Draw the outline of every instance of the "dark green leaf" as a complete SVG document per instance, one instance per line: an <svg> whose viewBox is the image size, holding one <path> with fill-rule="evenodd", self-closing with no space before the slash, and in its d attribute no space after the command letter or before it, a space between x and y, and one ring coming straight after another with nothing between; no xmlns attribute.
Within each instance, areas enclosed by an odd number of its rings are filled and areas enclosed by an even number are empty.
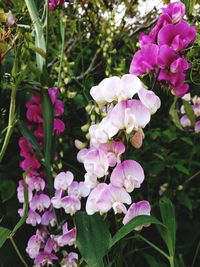
<svg viewBox="0 0 200 267"><path fill-rule="evenodd" d="M160 231L164 241L165 241L169 251L170 255L170 256L174 256L175 252L176 233L176 223L175 212L174 207L171 201L171 200L166 197L164 197L160 199L159 203L161 215L163 223L166 227L167 228L162 228L162 230Z"/></svg>
<svg viewBox="0 0 200 267"><path fill-rule="evenodd" d="M84 212L78 212L75 216L75 222L77 229L77 245L80 252L82 256L86 262L90 267L103 267L103 256L107 253L109 248L109 244L111 237L106 223L103 219L103 217L98 214L90 215L88 215Z"/></svg>
<svg viewBox="0 0 200 267"><path fill-rule="evenodd" d="M0 249L6 241L9 236L11 232L12 231L8 229L3 227L0 227Z"/></svg>
<svg viewBox="0 0 200 267"><path fill-rule="evenodd" d="M52 151L53 131L53 126L54 116L53 105L50 98L48 91L48 90L43 89L41 92L42 102L43 118L44 138L44 154L47 179L50 193L51 196L53 193L53 183L51 173L51 165Z"/></svg>
<svg viewBox="0 0 200 267"><path fill-rule="evenodd" d="M152 216L145 215L141 215L134 218L129 222L125 225L121 227L115 235L114 235L110 244L110 248L120 240L126 236L128 234L134 230L134 228L147 224L157 224L162 225L162 223L154 217Z"/></svg>
<svg viewBox="0 0 200 267"><path fill-rule="evenodd" d="M8 200L12 198L12 197L15 193L16 186L15 185L14 181L8 180L0 180L0 190L2 202L6 202Z"/></svg>

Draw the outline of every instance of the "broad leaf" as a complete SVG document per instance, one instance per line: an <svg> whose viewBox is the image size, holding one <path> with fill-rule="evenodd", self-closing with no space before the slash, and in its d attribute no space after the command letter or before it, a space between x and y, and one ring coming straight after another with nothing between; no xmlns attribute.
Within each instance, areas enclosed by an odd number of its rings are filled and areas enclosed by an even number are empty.
<svg viewBox="0 0 200 267"><path fill-rule="evenodd" d="M134 218L129 222L125 225L121 227L115 235L114 235L110 244L110 248L120 240L126 236L128 234L134 230L134 228L147 224L157 224L162 225L162 223L154 217L152 216L145 215L141 215Z"/></svg>
<svg viewBox="0 0 200 267"><path fill-rule="evenodd" d="M15 193L16 186L15 185L14 181L10 180L0 180L0 193L2 201L3 202L5 202L12 198L12 197Z"/></svg>
<svg viewBox="0 0 200 267"><path fill-rule="evenodd" d="M12 231L7 228L1 227L0 228L0 248L3 246L9 236L11 232Z"/></svg>
<svg viewBox="0 0 200 267"><path fill-rule="evenodd" d="M103 217L98 214L90 215L88 215L84 212L78 212L75 216L75 222L77 230L77 245L80 252L82 256L86 262L90 267L102 267L104 266L103 261L103 256L108 252L111 236L109 232L108 227L106 223L103 219Z"/></svg>

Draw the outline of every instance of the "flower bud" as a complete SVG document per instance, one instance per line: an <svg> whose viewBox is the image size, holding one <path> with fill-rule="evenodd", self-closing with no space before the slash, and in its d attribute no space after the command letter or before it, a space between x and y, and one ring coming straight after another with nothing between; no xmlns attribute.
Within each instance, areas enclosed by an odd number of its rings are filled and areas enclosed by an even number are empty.
<svg viewBox="0 0 200 267"><path fill-rule="evenodd" d="M133 147L137 149L139 149L142 145L144 137L144 132L143 134L142 130L138 130L130 139L130 141Z"/></svg>

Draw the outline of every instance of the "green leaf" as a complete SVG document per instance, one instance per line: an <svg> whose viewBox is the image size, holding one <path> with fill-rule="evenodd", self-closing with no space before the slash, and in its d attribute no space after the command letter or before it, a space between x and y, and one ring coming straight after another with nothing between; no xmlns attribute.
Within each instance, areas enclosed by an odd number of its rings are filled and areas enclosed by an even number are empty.
<svg viewBox="0 0 200 267"><path fill-rule="evenodd" d="M176 234L176 227L175 210L171 200L166 197L164 197L160 199L159 203L162 220L163 224L167 227L165 228L160 228L160 232L162 237L166 244L168 248L170 255L174 257L175 252Z"/></svg>
<svg viewBox="0 0 200 267"><path fill-rule="evenodd" d="M163 266L167 267L167 265L165 265L159 261L158 263L158 259L146 253L143 253L143 255L145 259L150 267L165 267Z"/></svg>
<svg viewBox="0 0 200 267"><path fill-rule="evenodd" d="M187 101L183 100L183 103L185 110L186 113L191 122L192 125L194 125L196 120L194 112L191 106Z"/></svg>
<svg viewBox="0 0 200 267"><path fill-rule="evenodd" d="M23 175L24 187L24 211L23 215L15 226L13 230L12 231L11 235L13 236L21 226L25 223L28 213L29 204L28 203L28 190L26 182L26 176L28 173L30 169L29 168L26 172L25 171Z"/></svg>
<svg viewBox="0 0 200 267"><path fill-rule="evenodd" d="M116 234L114 235L110 244L110 248L114 245L120 240L126 236L128 234L134 230L134 228L147 224L155 224L162 225L162 223L154 217L152 216L145 215L141 215L134 218L126 224L120 228Z"/></svg>
<svg viewBox="0 0 200 267"><path fill-rule="evenodd" d="M172 120L178 129L179 128L181 130L183 130L182 126L181 126L178 114L178 111L176 107L177 99L177 97L175 97L172 105L171 105L169 113L172 119Z"/></svg>
<svg viewBox="0 0 200 267"><path fill-rule="evenodd" d="M9 236L11 232L12 231L7 228L1 227L0 228L0 248L3 246Z"/></svg>
<svg viewBox="0 0 200 267"><path fill-rule="evenodd" d="M53 192L53 182L51 174L51 165L53 136L53 127L54 115L53 106L49 95L48 90L42 89L41 92L42 103L43 119L44 139L44 158L46 171L46 175L48 183L50 195L52 196Z"/></svg>
<svg viewBox="0 0 200 267"><path fill-rule="evenodd" d="M44 157L43 153L37 141L37 140L30 130L27 128L23 122L19 122L18 127L19 125L19 129L22 135L25 136L35 150L40 156L42 158Z"/></svg>
<svg viewBox="0 0 200 267"><path fill-rule="evenodd" d="M108 227L106 223L103 219L103 217L98 214L90 215L88 215L84 212L78 212L75 216L75 222L77 229L77 237L76 239L78 248L82 256L86 262L90 267L102 267L104 266L103 261L103 256L107 253L109 249L109 245L111 237Z"/></svg>
<svg viewBox="0 0 200 267"><path fill-rule="evenodd" d="M0 190L2 202L5 202L12 198L12 197L15 193L16 186L15 185L14 181L8 180L0 180Z"/></svg>
<svg viewBox="0 0 200 267"><path fill-rule="evenodd" d="M46 54L42 48L36 47L33 43L29 43L29 49L30 49L36 53L38 53L40 55L44 58L46 58Z"/></svg>

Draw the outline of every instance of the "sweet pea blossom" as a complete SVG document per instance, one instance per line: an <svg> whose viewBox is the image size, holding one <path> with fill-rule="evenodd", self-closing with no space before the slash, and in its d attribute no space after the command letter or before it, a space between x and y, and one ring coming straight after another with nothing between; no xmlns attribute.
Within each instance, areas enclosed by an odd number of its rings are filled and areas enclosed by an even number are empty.
<svg viewBox="0 0 200 267"><path fill-rule="evenodd" d="M39 212L44 211L45 208L49 208L51 202L49 196L45 194L41 194L43 193L39 194L35 194L30 202L30 207L33 211L38 210Z"/></svg>
<svg viewBox="0 0 200 267"><path fill-rule="evenodd" d="M123 224L127 224L129 221L137 216L142 215L150 215L151 207L148 201L142 200L142 201L135 203L132 204L129 208L123 220ZM140 231L143 227L144 226L146 227L150 225L144 225L137 227L133 230Z"/></svg>
<svg viewBox="0 0 200 267"><path fill-rule="evenodd" d="M157 113L155 112L160 108L161 104L160 98L152 91L142 88L138 93L139 99L141 100L142 104L143 104L149 109L151 114Z"/></svg>
<svg viewBox="0 0 200 267"><path fill-rule="evenodd" d="M73 252L68 253L70 254L66 253L67 254L63 256L65 256L62 260L60 264L61 264L61 267L78 267L78 254Z"/></svg>
<svg viewBox="0 0 200 267"><path fill-rule="evenodd" d="M200 133L200 121L197 121L195 124L194 130L196 133Z"/></svg>
<svg viewBox="0 0 200 267"><path fill-rule="evenodd" d="M27 245L26 252L29 254L30 258L34 259L39 253L41 246L42 243L44 243L44 239L41 234L40 231L37 230L36 234L30 237L30 238Z"/></svg>
<svg viewBox="0 0 200 267"><path fill-rule="evenodd" d="M71 184L74 178L73 174L69 171L65 172L67 173L63 172L59 173L55 178L54 183L54 188L57 190L61 189L62 190L67 190L68 186Z"/></svg>
<svg viewBox="0 0 200 267"><path fill-rule="evenodd" d="M111 174L110 181L112 185L119 187L123 187L128 191L126 192L131 192L135 189L133 188L139 188L144 180L144 172L140 164L137 162L133 160L126 160L118 164L114 169Z"/></svg>
<svg viewBox="0 0 200 267"><path fill-rule="evenodd" d="M67 196L63 197L61 201L62 205L62 209L63 207L65 211L65 213L72 215L71 216L75 214L79 209L80 211L81 205L81 203L78 197L71 195L73 196Z"/></svg>
<svg viewBox="0 0 200 267"><path fill-rule="evenodd" d="M65 223L62 228L63 232L62 235L56 237L56 241L59 246L62 247L66 245L70 246L74 245L76 233L76 229L75 227L70 230L68 230L68 225L69 224Z"/></svg>
<svg viewBox="0 0 200 267"><path fill-rule="evenodd" d="M119 102L123 100L126 100L131 98L142 88L142 84L139 78L136 76L129 74L127 74L122 76L122 78L120 78L116 76L108 78L106 78L102 81L101 81L99 85L91 88L90 93L93 98L100 106L115 101Z"/></svg>
<svg viewBox="0 0 200 267"><path fill-rule="evenodd" d="M174 24L178 22L182 19L185 14L185 5L183 3L179 2L175 2L173 3L169 3L167 7L162 8L160 9L164 12L162 13L169 15L172 19L172 21Z"/></svg>
<svg viewBox="0 0 200 267"><path fill-rule="evenodd" d="M87 197L86 208L86 212L90 215L94 214L96 212L104 213L108 212L111 208L116 207L114 203L123 203L130 204L131 202L131 198L124 188L117 187L111 184L101 183L100 183L92 190L88 198Z"/></svg>

